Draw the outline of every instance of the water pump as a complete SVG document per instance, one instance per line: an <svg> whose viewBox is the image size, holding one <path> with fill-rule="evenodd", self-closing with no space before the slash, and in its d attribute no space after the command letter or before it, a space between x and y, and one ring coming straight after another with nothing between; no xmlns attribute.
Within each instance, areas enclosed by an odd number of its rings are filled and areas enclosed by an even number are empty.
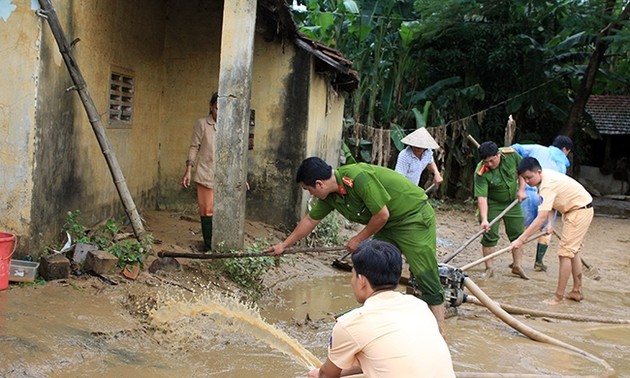
<svg viewBox="0 0 630 378"><path fill-rule="evenodd" d="M465 300L466 294L464 294L464 281L467 276L462 270L449 265L440 263L438 266L440 280L445 292L445 301L447 306L454 307L460 306Z"/></svg>
<svg viewBox="0 0 630 378"><path fill-rule="evenodd" d="M460 306L465 301L466 295L464 292L464 281L467 276L462 270L449 265L440 263L438 266L438 270L440 281L445 293L445 303L447 308L454 308ZM420 297L421 294L416 284L416 278L411 276L407 289L407 293Z"/></svg>

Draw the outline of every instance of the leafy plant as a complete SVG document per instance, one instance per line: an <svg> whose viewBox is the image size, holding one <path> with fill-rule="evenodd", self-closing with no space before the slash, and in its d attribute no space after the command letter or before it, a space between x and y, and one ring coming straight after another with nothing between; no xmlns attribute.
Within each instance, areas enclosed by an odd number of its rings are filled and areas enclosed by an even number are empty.
<svg viewBox="0 0 630 378"><path fill-rule="evenodd" d="M89 243L90 239L87 233L87 229L79 222L78 218L80 215L79 209L74 211L69 211L66 216L66 221L63 228L69 233L71 237L73 242L80 243Z"/></svg>
<svg viewBox="0 0 630 378"><path fill-rule="evenodd" d="M145 258L150 252L153 241L153 235L146 233L140 237L140 241L134 240L124 240L116 243L115 236L122 231L122 224L113 219L107 219L106 222L95 231L91 232L79 221L80 211L76 210L67 213L64 229L70 234L73 243L82 243L94 245L101 249L111 253L118 258L118 266L124 267L128 264L143 267Z"/></svg>
<svg viewBox="0 0 630 378"><path fill-rule="evenodd" d="M311 246L338 246L346 244L340 234L341 226L339 216L335 211L324 218L307 238L307 244Z"/></svg>
<svg viewBox="0 0 630 378"><path fill-rule="evenodd" d="M265 247L266 243L259 241L245 249L247 253L261 253L261 257L251 257L224 259L222 268L223 272L227 274L230 279L247 291L255 298L259 297L262 293L264 287L262 283L262 277L268 267L273 266L275 258L270 256L262 255L262 251Z"/></svg>
<svg viewBox="0 0 630 378"><path fill-rule="evenodd" d="M140 242L133 240L123 240L123 241L113 244L106 250L118 258L118 266L122 268L128 265L137 265L144 268L144 263L147 253L146 249Z"/></svg>

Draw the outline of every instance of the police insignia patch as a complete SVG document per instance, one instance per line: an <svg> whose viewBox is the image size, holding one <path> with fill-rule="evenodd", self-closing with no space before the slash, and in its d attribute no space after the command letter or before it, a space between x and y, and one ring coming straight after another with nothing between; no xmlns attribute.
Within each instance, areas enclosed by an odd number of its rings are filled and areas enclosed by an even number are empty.
<svg viewBox="0 0 630 378"><path fill-rule="evenodd" d="M346 176L345 175L342 179L342 181L344 184L345 185L349 187L349 188L353 188L353 180L350 178Z"/></svg>

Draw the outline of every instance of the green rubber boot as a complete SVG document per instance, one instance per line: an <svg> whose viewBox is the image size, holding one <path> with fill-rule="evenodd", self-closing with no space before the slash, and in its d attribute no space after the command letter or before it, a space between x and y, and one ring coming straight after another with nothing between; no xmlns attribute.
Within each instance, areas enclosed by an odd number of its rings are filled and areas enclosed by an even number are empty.
<svg viewBox="0 0 630 378"><path fill-rule="evenodd" d="M201 216L201 224L203 239L205 247L205 251L211 251L212 247L212 216Z"/></svg>
<svg viewBox="0 0 630 378"><path fill-rule="evenodd" d="M543 258L547 250L548 246L549 245L538 243L537 245L536 260L534 266L534 270L539 271L546 271L547 269L543 262Z"/></svg>

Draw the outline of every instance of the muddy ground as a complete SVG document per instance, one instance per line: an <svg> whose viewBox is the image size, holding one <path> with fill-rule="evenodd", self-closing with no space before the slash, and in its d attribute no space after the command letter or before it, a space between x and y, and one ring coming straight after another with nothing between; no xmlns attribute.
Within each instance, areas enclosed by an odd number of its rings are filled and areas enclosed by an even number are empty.
<svg viewBox="0 0 630 378"><path fill-rule="evenodd" d="M535 245L531 243L525 246L525 270L532 280L526 281L513 276L507 266L511 259L506 253L497 258L495 265L497 273L490 279L482 279L482 264L467 271L470 278L497 301L541 311L549 311L624 320L630 319L630 291L628 287L630 271L630 219L598 213L596 205L596 216L589 231L582 256L590 267L585 273L583 303L569 302L551 307L541 302L553 293L557 278L556 240L553 240L545 261L549 267L548 272L536 272L532 270ZM192 293L213 291L232 294L246 301L248 294L228 279L205 260L180 260L182 270L151 274L146 270L156 257L150 257L143 272L134 282L116 274L106 276L119 284L113 285L95 277L82 276L47 283L46 287L36 286L19 287L14 284L0 296L4 303L21 303L21 299L44 292L47 287L56 289L50 293L64 297L64 290L70 297L80 291L83 297L106 295L119 307L106 310L112 312L108 319L113 319L121 313L131 329L137 326L137 321L144 322L153 304L151 294L155 287L170 287ZM468 303L459 308L459 316L447 319L447 337L456 371L493 372L505 365L505 372L521 371L530 373L579 375L583 373L601 375L601 366L581 365L564 357L543 363L543 367L532 367L549 354L543 349L533 349L523 336L499 322L483 308ZM578 323L546 317L520 317L534 328L541 329L562 340L572 342L609 362L619 376L630 376L630 329L629 325L601 326L597 322ZM349 281L349 275L332 267L331 262L345 253L339 252L286 255L278 266L270 268L264 277L263 303L271 303L282 296L282 292L310 281L324 280L328 277ZM200 225L196 214L153 211L144 211L142 215L155 239L154 251L191 252L201 248ZM436 209L439 260L456 250L479 230L472 205L441 203ZM37 314L15 309L15 313L7 312L5 322L0 323L0 344L4 343L16 354L6 353L0 357L0 366L22 358L16 345L25 331L12 331L12 317L24 316L24 327L35 321ZM247 221L246 226L246 245L274 243L284 237L286 230L270 225ZM15 363L5 370L0 369L0 376L66 376L49 372L47 362L38 364L26 362ZM481 254L478 242L474 242L450 262L455 266L462 266L479 258ZM329 327L330 319L325 308L320 315L311 314L312 319L294 319L293 327L290 323L284 328L298 328L311 320ZM496 362L491 353L503 353L512 346L523 349L523 356L507 356ZM341 221L341 234L352 235L356 226ZM49 314L63 317L63 309L55 309ZM320 349L317 357L325 358L325 349ZM89 321L89 315L81 315L78 319ZM499 247L508 246L507 241L501 240ZM81 361L69 362L68 366L78 365ZM105 329L99 331L97 336L109 332ZM28 298L22 306L31 306ZM74 311L82 311L79 303ZM488 352L479 354L479 347ZM222 376L218 373L201 376ZM501 336L487 336L498 332ZM30 366L39 366L37 372Z"/></svg>

